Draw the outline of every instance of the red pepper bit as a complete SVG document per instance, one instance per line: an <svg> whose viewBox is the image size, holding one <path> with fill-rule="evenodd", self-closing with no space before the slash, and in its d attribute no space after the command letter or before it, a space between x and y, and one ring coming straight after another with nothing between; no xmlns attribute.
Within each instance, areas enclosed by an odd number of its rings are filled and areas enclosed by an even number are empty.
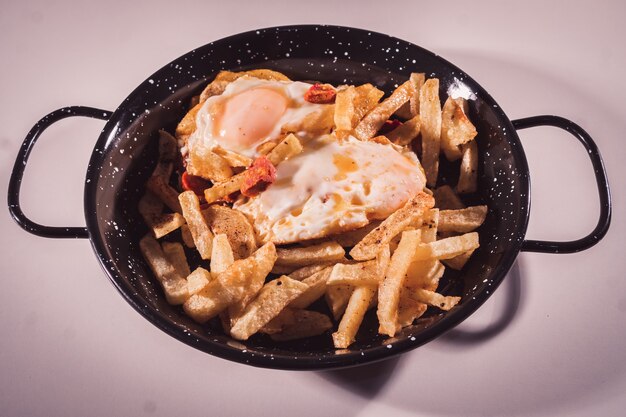
<svg viewBox="0 0 626 417"><path fill-rule="evenodd" d="M276 169L266 156L261 156L254 160L254 161L250 167L244 172L244 179L240 189L242 194L247 197L254 197L262 192L276 180Z"/></svg>
<svg viewBox="0 0 626 417"><path fill-rule="evenodd" d="M378 135L383 135L390 132L404 123L396 119L389 119L385 121L385 122L378 132Z"/></svg>
<svg viewBox="0 0 626 417"><path fill-rule="evenodd" d="M304 99L309 102L317 104L330 104L335 102L336 92L333 86L329 84L321 84L317 83L312 86L307 91L304 96Z"/></svg>
<svg viewBox="0 0 626 417"><path fill-rule="evenodd" d="M193 191L197 196L204 197L204 190L211 187L211 182L201 177L188 174L185 170L181 177L181 185L184 191Z"/></svg>

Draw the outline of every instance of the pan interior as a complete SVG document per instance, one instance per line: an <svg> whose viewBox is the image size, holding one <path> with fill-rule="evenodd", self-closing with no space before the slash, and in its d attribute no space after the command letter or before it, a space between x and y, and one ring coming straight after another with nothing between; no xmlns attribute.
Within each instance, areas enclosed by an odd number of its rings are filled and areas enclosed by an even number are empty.
<svg viewBox="0 0 626 417"><path fill-rule="evenodd" d="M502 110L482 88L462 71L424 49L389 36L355 29L325 26L302 26L265 29L233 36L192 51L159 70L138 87L118 108L99 139L88 170L85 199L86 215L95 251L112 281L128 301L151 322L182 341L202 350L230 359L262 366L286 368L309 368L350 365L383 358L427 342L467 317L493 292L507 272L519 250L526 228L528 213L528 170L518 137ZM340 354L335 351L329 334L301 341L279 344L263 336L255 336L244 342L235 341L224 335L217 320L201 326L186 317L181 308L168 305L159 286L144 262L138 248L138 241L147 231L137 211L137 203L144 191L144 185L156 162L158 129L172 132L187 110L189 101L222 69L239 70L266 68L281 71L294 80L316 80L336 85L371 83L388 93L407 79L411 72L425 72L427 76L440 78L440 95L443 102L450 92L468 97L470 117L479 131L477 139L480 155L478 192L466 199L466 204L486 204L490 207L487 220L479 230L481 245L461 273L448 269L439 289L443 294L464 296L459 306L447 313L431 311L392 340L378 335L375 312L369 312L354 345ZM457 164L442 163L440 182L455 185L458 174ZM326 307L320 302L315 306L323 311Z"/></svg>

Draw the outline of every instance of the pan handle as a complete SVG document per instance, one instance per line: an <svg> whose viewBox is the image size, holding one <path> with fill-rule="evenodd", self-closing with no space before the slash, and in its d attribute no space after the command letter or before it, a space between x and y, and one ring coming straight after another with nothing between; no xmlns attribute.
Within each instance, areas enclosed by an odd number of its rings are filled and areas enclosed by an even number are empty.
<svg viewBox="0 0 626 417"><path fill-rule="evenodd" d="M28 232L42 237L53 238L88 238L89 234L87 228L83 227L54 227L41 225L30 220L23 212L20 205L20 191L23 174L31 151L42 133L50 126L54 123L65 118L76 116L94 118L102 120L108 120L111 116L112 112L90 107L78 106L71 106L62 108L52 112L38 121L28 133L20 149L15 162L9 183L8 194L8 205L10 213L19 226Z"/></svg>
<svg viewBox="0 0 626 417"><path fill-rule="evenodd" d="M573 241L560 242L532 240L525 240L522 245L521 251L549 253L573 253L588 249L600 241L608 231L611 219L611 198L607 175L602 158L596 144L585 130L570 120L558 116L548 115L541 115L512 121L514 127L518 130L540 126L551 126L560 128L567 131L580 141L587 151L593 167L596 179L600 203L600 213L598 222L594 230L584 237Z"/></svg>

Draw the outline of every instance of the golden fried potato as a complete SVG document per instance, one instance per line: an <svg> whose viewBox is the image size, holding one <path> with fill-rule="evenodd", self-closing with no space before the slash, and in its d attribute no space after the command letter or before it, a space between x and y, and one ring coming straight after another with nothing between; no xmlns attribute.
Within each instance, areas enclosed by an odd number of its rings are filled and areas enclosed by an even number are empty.
<svg viewBox="0 0 626 417"><path fill-rule="evenodd" d="M182 304L188 299L189 295L187 285L185 278L181 277L174 267L167 258L157 240L149 234L141 239L139 243L140 249L150 268L159 282L162 286L168 303L175 305Z"/></svg>
<svg viewBox="0 0 626 417"><path fill-rule="evenodd" d="M189 174L201 177L212 182L218 182L225 181L233 176L233 171L230 164L221 156L204 146L198 144L189 151L186 170Z"/></svg>
<svg viewBox="0 0 626 417"><path fill-rule="evenodd" d="M183 247L180 243L176 242L168 242L166 241L161 244L164 253L166 257L174 267L181 277L187 277L191 273Z"/></svg>
<svg viewBox="0 0 626 417"><path fill-rule="evenodd" d="M147 226L151 229L154 237L158 239L170 233L184 225L185 221L182 215L178 213L162 213L163 209L163 202L148 190L139 201L138 206L138 210Z"/></svg>
<svg viewBox="0 0 626 417"><path fill-rule="evenodd" d="M236 339L241 340L247 340L249 337L257 332L271 320L277 316L288 304L308 288L308 286L302 282L290 279L287 275L271 281L264 285L257 297L251 303L247 305L241 316L235 321L230 330L231 336Z"/></svg>
<svg viewBox="0 0 626 417"><path fill-rule="evenodd" d="M306 308L325 294L329 277L332 269L332 267L326 267L326 268L302 280L302 281L309 287L288 305L293 308L303 309Z"/></svg>
<svg viewBox="0 0 626 417"><path fill-rule="evenodd" d="M196 247L202 258L203 259L210 259L211 255L213 235L200 209L199 199L193 191L185 191L179 195L178 199L179 199L183 214L191 233Z"/></svg>
<svg viewBox="0 0 626 417"><path fill-rule="evenodd" d="M283 266L293 266L300 267L313 264L326 263L334 261L339 261L343 259L346 251L336 242L332 241L328 241L314 245L303 247L280 248L277 250L278 256L277 264Z"/></svg>
<svg viewBox="0 0 626 417"><path fill-rule="evenodd" d="M484 222L489 208L485 205L480 205L454 210L441 210L439 214L439 222L438 227L440 231L449 232L467 233L476 229Z"/></svg>
<svg viewBox="0 0 626 417"><path fill-rule="evenodd" d="M460 146L474 139L477 134L476 129L467 116L466 113L467 102L462 98L453 99L449 96L444 105L442 111L441 146L448 160L452 161L461 158L462 154Z"/></svg>
<svg viewBox="0 0 626 417"><path fill-rule="evenodd" d="M459 180L456 189L460 194L472 193L476 191L477 187L478 155L478 151L476 141L471 141L462 145L461 144L462 157Z"/></svg>
<svg viewBox="0 0 626 417"><path fill-rule="evenodd" d="M332 323L329 317L324 314L314 311L296 309L291 312L291 321L287 322L282 328L280 332L276 332L270 335L271 339L275 341L286 341L305 338L320 335L332 328Z"/></svg>
<svg viewBox="0 0 626 417"><path fill-rule="evenodd" d="M437 184L440 148L441 126L441 105L439 99L439 80L435 78L431 78L424 83L420 91L420 103L419 101L421 124L422 148L421 162L425 172L428 186L433 187Z"/></svg>
<svg viewBox="0 0 626 417"><path fill-rule="evenodd" d="M239 211L226 206L212 205L202 211L205 219L212 232L216 234L225 234L227 237L234 254L235 259L241 259L247 257L257 249L255 234L252 226L246 215Z"/></svg>
<svg viewBox="0 0 626 417"><path fill-rule="evenodd" d="M191 318L200 323L204 323L244 297L247 293L249 282L260 277L264 279L269 273L276 259L275 246L270 242L258 249L254 254L247 258L235 261L230 267L208 283L200 292L189 297L183 305L184 310Z"/></svg>
<svg viewBox="0 0 626 417"><path fill-rule="evenodd" d="M376 288L369 286L360 286L355 288L351 295L337 331L332 335L335 348L346 348L354 342L356 334L362 322L364 316L376 294Z"/></svg>
<svg viewBox="0 0 626 417"><path fill-rule="evenodd" d="M400 297L400 293L404 283L408 269L413 260L414 254L420 243L421 230L403 231L400 242L391 259L386 275L379 288L377 314L379 322L379 333L393 337L398 329L398 308Z"/></svg>
<svg viewBox="0 0 626 417"><path fill-rule="evenodd" d="M420 193L412 199L407 202L404 206L392 214L377 227L368 234L350 251L350 255L356 260L367 260L376 257L377 253L390 243L392 239L418 218L422 216L425 210L432 208L434 205L434 201L433 197L425 193Z"/></svg>
<svg viewBox="0 0 626 417"><path fill-rule="evenodd" d="M409 100L414 90L414 88L409 80L396 89L390 96L372 110L359 122L354 131L357 138L362 140L366 140L374 137L389 117L406 102Z"/></svg>

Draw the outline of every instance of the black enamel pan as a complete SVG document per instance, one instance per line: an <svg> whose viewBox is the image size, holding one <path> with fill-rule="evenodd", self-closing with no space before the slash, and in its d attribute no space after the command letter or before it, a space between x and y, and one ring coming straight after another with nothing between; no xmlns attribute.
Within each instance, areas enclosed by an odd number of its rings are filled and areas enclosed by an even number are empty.
<svg viewBox="0 0 626 417"><path fill-rule="evenodd" d="M463 71L429 51L393 37L357 29L329 26L293 26L269 28L240 34L207 44L184 55L158 70L129 95L114 112L85 107L68 107L53 112L41 119L27 135L14 166L8 192L9 209L17 223L28 232L44 237L89 239L108 277L127 301L150 322L182 342L213 355L251 365L281 369L317 369L345 367L384 359L424 344L460 323L484 303L503 280L520 251L570 253L590 248L606 234L610 222L611 210L609 186L600 153L590 136L575 123L556 116L540 116L511 121L488 93ZM488 217L480 230L481 245L461 273L446 272L439 290L448 295L463 295L460 304L449 312L431 312L392 339L377 335L375 314L369 313L354 345L344 352L335 352L329 334L307 340L287 343L277 343L259 335L245 342L237 342L222 333L218 324L198 325L183 314L182 309L168 305L157 282L147 267L138 249L138 241L147 231L136 210L138 198L155 163L157 131L162 128L171 131L186 112L189 101L220 69L241 70L254 68L276 69L296 80L316 80L336 84L358 84L370 82L387 92L408 78L410 72L423 72L440 80L442 100L453 88L470 94L470 117L478 129L477 141L480 153L478 191L471 202L489 205ZM530 184L528 166L517 131L537 126L555 126L566 130L586 148L595 172L600 202L600 214L597 226L588 236L568 242L525 240L530 208ZM107 121L95 145L86 175L84 201L86 227L48 227L29 220L20 208L19 195L22 176L31 150L43 131L58 120L74 116L97 118ZM453 168L443 168L442 182L455 176Z"/></svg>

